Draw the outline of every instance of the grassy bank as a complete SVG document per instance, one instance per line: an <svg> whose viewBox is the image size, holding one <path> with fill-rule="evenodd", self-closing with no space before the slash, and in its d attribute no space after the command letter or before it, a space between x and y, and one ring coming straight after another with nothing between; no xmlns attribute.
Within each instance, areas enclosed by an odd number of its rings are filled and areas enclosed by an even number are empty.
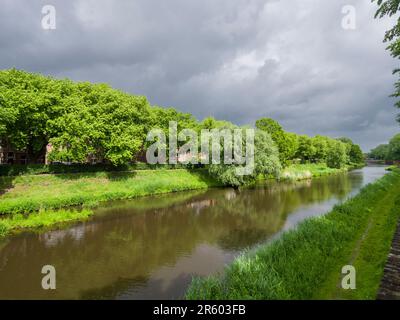
<svg viewBox="0 0 400 320"><path fill-rule="evenodd" d="M210 187L222 186L210 176L206 170L199 169L195 170L175 169L169 168L165 170L160 169L154 170L141 170L129 172L106 172L108 171L61 174L45 174L34 171L28 174L13 176L0 176L0 215L9 215L0 221L0 235L4 235L13 230L46 226L56 223L82 219L88 217L91 211L57 210L71 206L80 205L89 208L98 204L103 201L126 199L150 195L190 190L203 189ZM342 170L328 168L323 164L294 165L286 169L295 180L336 173Z"/></svg>
<svg viewBox="0 0 400 320"><path fill-rule="evenodd" d="M50 210L46 210L35 213L32 213L28 215L16 214L7 216L0 219L0 238L10 234L11 233L22 229L35 228L43 228L66 222L78 220L84 220L93 214L93 211L88 209L78 210L63 210L65 209L56 211Z"/></svg>
<svg viewBox="0 0 400 320"><path fill-rule="evenodd" d="M0 178L0 195L0 214L26 213L47 209L55 209L75 205L87 204L91 205L102 201L133 198L141 196L196 189L218 186L217 182L212 179L205 170L183 170L147 170L131 172L107 172L49 175L27 175L12 177L5 176Z"/></svg>
<svg viewBox="0 0 400 320"><path fill-rule="evenodd" d="M318 164L298 164L292 165L284 169L281 175L281 180L300 180L309 179L313 177L317 177L322 176L343 172L347 172L348 168L338 169L334 168L330 168L324 163L320 163Z"/></svg>
<svg viewBox="0 0 400 320"><path fill-rule="evenodd" d="M342 204L335 206L331 212L321 217L308 219L293 230L285 233L276 241L260 246L256 249L241 256L228 266L223 274L204 278L195 278L187 292L187 299L301 299L336 298L374 299L377 290L392 238L400 212L400 172L396 170L372 184L365 187L358 195ZM357 272L357 289L348 291L340 288L342 265L354 264Z"/></svg>
<svg viewBox="0 0 400 320"><path fill-rule="evenodd" d="M134 198L142 196L172 192L207 188L221 185L202 169L192 170L178 169L160 170L139 170L131 172L94 172L59 174L29 174L13 176L0 176L0 214L34 212L43 209L56 209L76 205L86 204L91 205L103 201ZM283 179L292 179L296 180L337 173L344 170L328 168L325 164L301 164L286 168L282 175Z"/></svg>
<svg viewBox="0 0 400 320"><path fill-rule="evenodd" d="M58 174L81 173L110 172L131 172L139 170L164 170L168 169L172 170L177 169L187 169L189 165L177 164L173 165L165 164L150 164L137 162L139 163L129 164L118 166L114 166L110 164L68 164L30 164L26 165L16 164L11 165L7 164L0 164L0 176L34 175L49 174ZM192 165L192 167L200 167L197 165Z"/></svg>

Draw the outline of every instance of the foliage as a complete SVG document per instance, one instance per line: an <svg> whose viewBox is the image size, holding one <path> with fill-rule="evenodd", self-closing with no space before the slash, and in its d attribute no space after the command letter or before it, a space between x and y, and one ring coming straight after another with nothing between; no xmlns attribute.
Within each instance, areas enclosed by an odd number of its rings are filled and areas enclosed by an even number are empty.
<svg viewBox="0 0 400 320"><path fill-rule="evenodd" d="M400 58L400 19L397 19L396 24L390 29L385 33L384 42L388 43L387 51L388 49L394 58ZM400 0L372 0L372 2L376 2L378 6L378 9L375 15L375 18L391 17L399 12L400 8ZM395 91L392 96L398 98L400 97L400 80L397 80L395 84ZM396 69L392 72L399 75L400 69ZM398 101L394 104L400 109L400 101ZM400 115L397 120L400 121Z"/></svg>
<svg viewBox="0 0 400 320"><path fill-rule="evenodd" d="M342 204L335 206L331 212L321 217L307 219L296 228L286 232L278 239L260 246L236 258L234 262L226 268L222 275L216 275L205 278L195 278L187 291L186 298L194 299L302 299L335 298L339 295L351 295L359 299L375 299L383 269L400 212L400 198L397 191L400 185L400 175L397 170L376 182L365 187L358 195ZM341 276L340 269L353 260L357 270L357 280L360 276L364 281L357 281L357 290L347 290L339 289L337 284Z"/></svg>
<svg viewBox="0 0 400 320"><path fill-rule="evenodd" d="M313 160L316 162L326 162L329 149L329 138L323 136L317 135L310 141L310 142L314 148Z"/></svg>
<svg viewBox="0 0 400 320"><path fill-rule="evenodd" d="M365 162L363 153L359 145L354 144L352 140L346 137L341 137L343 138L336 139L338 140L345 144L347 157L347 162L349 165L356 164L361 164Z"/></svg>
<svg viewBox="0 0 400 320"><path fill-rule="evenodd" d="M281 169L281 166L279 160L279 152L271 138L271 137L267 132L260 130L256 130L254 141L254 168L250 174L242 175L237 175L237 169L246 166L246 164L239 164L235 163L231 164L224 164L222 160L220 164L213 164L209 165L209 170L210 174L223 184L235 187L255 182L258 176L267 176L271 175L278 176ZM245 134L243 134L243 146L245 139Z"/></svg>
<svg viewBox="0 0 400 320"><path fill-rule="evenodd" d="M221 120L217 120L212 117L207 117L200 122L199 127L201 129L209 129L207 130L222 128L231 128L229 129L237 128L234 124L228 121Z"/></svg>
<svg viewBox="0 0 400 320"><path fill-rule="evenodd" d="M105 172L44 175L31 175L12 177L0 177L0 190L5 192L0 195L0 214L33 212L42 209L56 209L64 207L104 201L133 198L141 196L171 192L199 189L216 186L221 186L204 170L182 170L146 170L131 172Z"/></svg>
<svg viewBox="0 0 400 320"><path fill-rule="evenodd" d="M399 167L396 165L392 165L387 167L384 169L387 171L393 171L398 169Z"/></svg>
<svg viewBox="0 0 400 320"><path fill-rule="evenodd" d="M359 145L355 144L352 144L351 147L349 156L351 164L352 163L359 164L365 162L364 155Z"/></svg>
<svg viewBox="0 0 400 320"><path fill-rule="evenodd" d="M343 143L339 141L331 141L327 155L327 165L332 168L336 168L339 169L345 167L348 162L347 152L346 145Z"/></svg>
<svg viewBox="0 0 400 320"><path fill-rule="evenodd" d="M300 135L298 138L298 147L296 157L307 163L326 163L329 167L338 169L343 168L347 165L359 164L363 163L363 155L360 147L356 145L348 138L334 139L325 136L317 135L315 137L311 137L304 135Z"/></svg>
<svg viewBox="0 0 400 320"><path fill-rule="evenodd" d="M61 102L63 97L68 91L68 81L53 81L51 78L12 69L14 70L0 71L0 140L4 143L8 143L20 150L27 150L28 154L30 160L35 160L44 154L45 148L49 138L49 131L47 125L48 120L54 117L60 116L62 112Z"/></svg>
<svg viewBox="0 0 400 320"><path fill-rule="evenodd" d="M130 164L118 166L114 166L110 164L88 164L84 163L70 164L53 164L45 165L47 164L11 165L0 165L0 176L36 175L45 174L75 173L102 172L114 172L142 170L163 170L186 169L190 169L188 165L180 164L151 164L140 162L135 162L134 164ZM202 168L201 164L196 165L189 166L194 169Z"/></svg>
<svg viewBox="0 0 400 320"><path fill-rule="evenodd" d="M389 147L388 156L390 160L400 160L400 134L397 134L391 139L389 143Z"/></svg>
<svg viewBox="0 0 400 320"><path fill-rule="evenodd" d="M49 122L50 128L59 134L49 140L53 146L53 150L50 155L51 160L79 162L85 162L87 158L92 156L99 160L106 159L116 166L128 163L141 148L145 137L149 114L149 106L146 98L142 97L129 95L113 89L104 84L94 85L86 83L77 83L74 96L68 98L73 100L72 104L68 106L69 112Z"/></svg>
<svg viewBox="0 0 400 320"><path fill-rule="evenodd" d="M315 155L317 151L313 143L312 138L306 135L300 135L298 138L298 144L299 142L298 148L296 153L296 157L300 159L304 162L312 162L315 157Z"/></svg>
<svg viewBox="0 0 400 320"><path fill-rule="evenodd" d="M380 160L392 160L396 161L400 160L400 134L397 134L393 137L392 137L388 144L382 144L371 150L369 154L369 157L373 159Z"/></svg>
<svg viewBox="0 0 400 320"><path fill-rule="evenodd" d="M9 144L18 150L26 150L28 154L28 161L34 162L45 154L46 146L49 142L54 146L49 158L54 161L86 162L90 156L100 160L105 159L116 165L127 163L138 151L143 143L150 110L146 98L123 93L104 84L77 83L67 80L58 80L13 69L0 72L0 95L1 115L0 140Z"/></svg>
<svg viewBox="0 0 400 320"><path fill-rule="evenodd" d="M254 173L256 176L260 175L267 176L272 175L278 177L281 170L281 165L279 161L279 153L270 135L262 130L256 130L255 135L255 168Z"/></svg>
<svg viewBox="0 0 400 320"><path fill-rule="evenodd" d="M371 158L377 160L385 160L388 158L389 152L389 145L387 144L382 144L380 145L379 145L370 151L369 156Z"/></svg>
<svg viewBox="0 0 400 320"><path fill-rule="evenodd" d="M67 79L61 80L13 69L0 72L0 142L14 148L28 153L28 163L34 163L46 155L46 146L50 146L48 157L49 161L71 164L71 167L43 167L37 171L30 167L28 172L56 172L99 171L82 165L89 162L105 163L105 167L114 167L116 171L129 167L132 162L143 161L147 149L151 142L146 141L146 136L150 129L159 128L166 134L168 144L169 122L177 121L178 133L183 129L192 129L199 133L203 129L232 129L239 128L230 122L218 120L210 117L199 122L190 114L180 112L173 108L151 107L145 97L127 94L103 84L92 84L85 82L73 82ZM256 127L271 137L262 136L259 131L256 135L256 174L275 173L282 167L286 167L300 158L303 162L321 163L326 162L332 139L318 135L313 138L285 132L279 123L269 118L263 118L256 121ZM214 165L209 168L210 172L229 185L236 186L254 181L254 176L233 177L234 166ZM7 167L2 167L0 172L7 171L13 173L23 172L21 167L15 167L11 170ZM273 143L277 146L279 161L276 161ZM356 146L353 151L357 153Z"/></svg>
<svg viewBox="0 0 400 320"><path fill-rule="evenodd" d="M283 180L288 180L293 181L300 180L309 179L313 177L318 177L347 171L347 168L339 169L334 168L330 168L324 163L312 163L308 164L299 164L291 165L284 169L280 177Z"/></svg>
<svg viewBox="0 0 400 320"><path fill-rule="evenodd" d="M17 214L4 218L0 220L0 237L5 236L9 233L18 229L37 228L52 226L56 224L66 222L86 219L93 214L93 211L88 209L76 210L67 210L61 209L63 210L52 211L54 210L43 210L36 213L32 213L25 216L21 214Z"/></svg>
<svg viewBox="0 0 400 320"><path fill-rule="evenodd" d="M294 158L298 147L298 143L297 136L294 134L285 132L280 124L276 121L270 118L262 118L256 121L256 127L257 129L265 131L271 135L271 137L276 144L278 148L279 152L279 158L281 163L284 167L288 165L290 160Z"/></svg>
<svg viewBox="0 0 400 320"><path fill-rule="evenodd" d="M199 128L199 125L195 118L189 113L184 113L180 112L173 108L164 108L157 106L153 106L150 110L150 117L149 128L154 129L160 129L165 134L167 144L169 141L169 125L171 121L177 122L177 131L179 132L184 129L192 129L198 132ZM144 149L148 149L146 148L154 142L146 141L144 144ZM178 145L185 143L183 142L178 142ZM167 154L168 156L168 149L166 145Z"/></svg>

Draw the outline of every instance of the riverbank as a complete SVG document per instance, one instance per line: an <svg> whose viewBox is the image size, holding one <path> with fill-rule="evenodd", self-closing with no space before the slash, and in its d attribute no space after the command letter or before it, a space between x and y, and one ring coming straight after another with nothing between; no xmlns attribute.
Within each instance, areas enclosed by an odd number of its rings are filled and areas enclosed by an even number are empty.
<svg viewBox="0 0 400 320"><path fill-rule="evenodd" d="M0 176L0 214L30 213L41 210L56 209L79 205L93 206L102 201L119 200L157 194L222 186L219 182L212 178L205 169L190 170L182 169L160 170L141 170L126 172L94 172L59 174L31 174L12 176ZM304 179L346 171L345 169L335 169L329 168L324 164L302 164L288 167L283 171L282 179Z"/></svg>
<svg viewBox="0 0 400 320"><path fill-rule="evenodd" d="M261 246L237 258L232 264L228 266L223 274L211 276L207 278L195 278L187 292L187 299L375 299L392 238L400 213L400 171L395 170L374 183L367 186L355 197L336 207L329 213L321 217L308 219L299 225L296 229L286 232L277 240ZM341 267L351 264L356 268L357 290L341 290Z"/></svg>
<svg viewBox="0 0 400 320"><path fill-rule="evenodd" d="M25 216L21 214L17 214L11 215L4 217L0 220L0 238L8 235L15 231L34 228L34 229L51 227L56 224L60 224L72 221L82 221L93 215L93 211L89 209L75 210L68 210L63 209L59 210L44 210L30 214Z"/></svg>
<svg viewBox="0 0 400 320"><path fill-rule="evenodd" d="M90 216L90 210L83 211L79 210L58 210L73 206L81 206L85 209L89 209L105 201L128 199L145 196L181 191L203 189L222 186L203 169L190 170L182 169L171 169L165 170L159 169L157 170L140 170L128 172L94 172L59 174L29 174L13 176L0 176L0 215L8 215L2 218L0 228L0 236L18 229L40 227L63 222L84 219ZM297 180L344 172L340 169L332 169L323 164L302 164L289 167L283 173L283 179L293 179Z"/></svg>
<svg viewBox="0 0 400 320"><path fill-rule="evenodd" d="M284 169L281 175L281 180L292 180L290 181L309 179L314 177L318 177L323 176L340 173L347 172L350 168L345 167L341 169L332 168L328 167L325 163L321 163L315 164L295 164L288 167Z"/></svg>
<svg viewBox="0 0 400 320"><path fill-rule="evenodd" d="M131 172L107 172L47 175L27 175L12 177L0 177L2 194L0 198L0 214L26 213L49 209L57 209L65 207L78 205L93 206L100 202L105 201L134 198L142 196L220 186L218 182L211 178L205 170L190 170L181 169L177 170L146 170Z"/></svg>

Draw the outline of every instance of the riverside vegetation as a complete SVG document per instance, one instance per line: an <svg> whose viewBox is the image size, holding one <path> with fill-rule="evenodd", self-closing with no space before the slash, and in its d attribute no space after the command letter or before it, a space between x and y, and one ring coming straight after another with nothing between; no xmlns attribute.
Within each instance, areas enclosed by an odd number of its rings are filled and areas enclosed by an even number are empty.
<svg viewBox="0 0 400 320"><path fill-rule="evenodd" d="M287 132L274 119L264 118L255 121L255 169L253 174L242 177L235 175L236 164L205 165L197 166L193 164L173 166L166 170L159 166L150 166L139 163L150 144L146 139L147 132L156 127L167 133L170 121L177 121L179 131L186 128L199 132L203 129L223 129L232 130L240 128L232 123L211 118L197 121L192 115L180 112L172 108L164 108L150 105L145 97L132 95L113 89L107 85L73 82L67 79L60 80L13 69L0 71L0 143L26 152L28 165L0 165L0 215L24 214L24 219L29 219L29 213L42 212L39 216L46 220L53 210L77 205L92 206L101 201L124 199L153 194L221 186L232 186L236 188L253 183L259 179L271 178L296 180L343 171L355 166L363 165L364 160L360 147L347 138L335 139L318 135L314 137ZM47 156L53 162L70 164L34 165L35 161L44 156L49 143L52 147ZM77 218L81 218L79 211L68 211L57 215L62 221L73 218L75 212ZM89 159L102 162L94 166L85 164ZM12 228L29 226L15 223Z"/></svg>
<svg viewBox="0 0 400 320"><path fill-rule="evenodd" d="M203 278L195 278L187 292L187 299L321 299L343 298L358 299L375 299L387 256L400 213L400 170L396 169L378 181L363 188L359 194L340 205L336 205L332 211L321 217L307 219L295 229L284 233L280 238L270 243L264 244L240 256L221 274ZM357 290L347 290L339 289L341 278L341 267L350 263L357 269Z"/></svg>
<svg viewBox="0 0 400 320"><path fill-rule="evenodd" d="M92 206L101 201L105 201L131 198L140 196L149 195L219 186L218 182L210 178L206 171L202 170L147 170L131 172L108 172L50 175L27 175L15 177L1 177L3 185L12 180L12 187L1 196L0 213L7 214L33 212L43 209L53 209L82 204Z"/></svg>
<svg viewBox="0 0 400 320"><path fill-rule="evenodd" d="M213 169L211 178L208 167L201 171L191 170L115 172L132 161L136 163L147 146L145 139L147 128L159 127L166 131L169 120L177 121L180 128L235 128L233 124L211 118L198 122L191 115L150 105L145 97L128 95L103 84L75 83L69 80L58 80L12 69L0 72L0 142L28 152L28 162L33 162L43 156L47 144L51 142L53 149L48 158L54 161L74 163L74 168L42 166L31 171L24 168L7 167L0 180L0 214L6 214L0 221L0 235L5 235L15 229L50 225L75 219L85 219L93 213L89 207L100 201L138 196L149 194L233 184L237 186L238 180L226 179L227 168ZM306 220L294 230L284 233L282 237L242 255L220 275L194 280L187 293L187 298L218 299L234 298L263 299L358 298L374 299L400 210L400 173L396 167L390 167L391 172L377 182L366 187L356 196L335 208L325 216ZM261 178L276 176L292 180L333 173L364 164L361 148L346 138L334 139L321 136L310 137L287 132L273 119L263 118L256 122L255 127L271 137L264 139L266 149L270 150L273 166L261 171ZM358 290L344 291L338 288L341 266L352 263L357 269ZM399 137L397 134L388 145L381 146L370 153L377 159L399 160ZM76 164L84 163L88 158L101 159L110 165L106 171L76 173ZM399 21L397 25L386 33L385 39L394 58L400 58ZM398 12L400 0L372 0L380 5L376 17L392 16ZM53 209L83 203L83 209ZM16 175L20 173L58 173L61 169L64 174L30 175ZM98 171L93 167L79 166L78 171ZM395 98L400 96L400 81L395 84Z"/></svg>
<svg viewBox="0 0 400 320"><path fill-rule="evenodd" d="M75 220L85 220L93 214L93 211L89 209L77 210L66 210L62 209L57 211L51 210L42 210L25 216L21 214L15 214L11 216L8 216L0 220L0 238L10 234L11 232L22 229L33 228L37 229L49 227L55 224L59 224Z"/></svg>
<svg viewBox="0 0 400 320"><path fill-rule="evenodd" d="M10 232L23 228L31 228L47 226L61 222L85 219L91 215L91 207L95 206L100 202L105 201L134 198L142 196L189 190L201 189L223 186L220 182L212 178L205 169L190 170L186 169L174 169L166 170L160 169L158 170L138 170L130 172L94 172L67 174L46 174L10 176L0 176L0 189L3 193L0 197L0 212L5 216L0 221L0 236L4 236ZM282 179L289 180L295 180L306 179L323 175L342 172L338 169L332 169L323 164L309 164L307 165L294 165L285 169L282 174ZM78 205L83 205L84 211L76 209L64 210L55 210Z"/></svg>

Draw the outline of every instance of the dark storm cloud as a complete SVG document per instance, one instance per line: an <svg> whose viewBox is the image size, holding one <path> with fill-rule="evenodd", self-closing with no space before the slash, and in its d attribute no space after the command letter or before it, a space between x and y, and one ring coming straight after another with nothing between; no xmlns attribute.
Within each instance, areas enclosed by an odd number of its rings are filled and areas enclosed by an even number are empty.
<svg viewBox="0 0 400 320"><path fill-rule="evenodd" d="M256 119L265 116L273 117L282 123L287 130L300 133L351 137L366 150L376 144L384 142L399 130L395 120L396 111L389 96L394 79L390 72L395 66L382 41L384 31L390 27L390 21L373 19L375 6L364 0L335 1L303 0L270 1L254 0L152 0L108 1L104 0L68 1L36 1L2 0L0 15L0 68L4 69L13 67L60 77L69 77L73 79L107 83L126 91L147 96L152 104L176 107L180 110L193 113L199 119L211 115L241 124L253 124ZM42 5L54 4L57 14L57 29L52 31L41 29ZM341 27L342 7L349 4L356 8L357 30L345 30Z"/></svg>

